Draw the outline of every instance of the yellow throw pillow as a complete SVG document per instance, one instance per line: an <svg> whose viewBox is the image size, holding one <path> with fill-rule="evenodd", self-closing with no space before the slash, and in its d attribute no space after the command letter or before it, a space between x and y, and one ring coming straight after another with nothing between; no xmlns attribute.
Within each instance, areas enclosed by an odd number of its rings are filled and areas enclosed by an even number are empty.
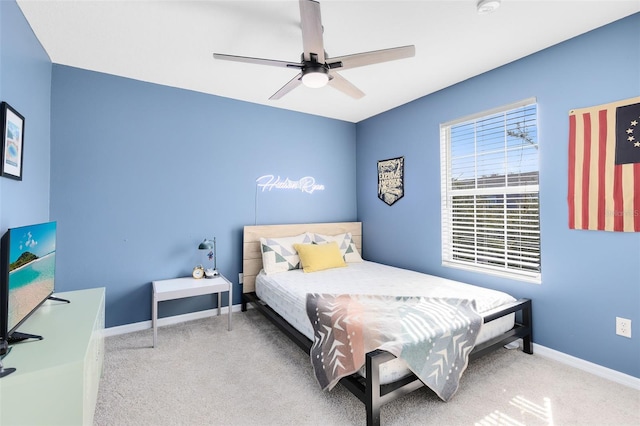
<svg viewBox="0 0 640 426"><path fill-rule="evenodd" d="M298 254L302 263L302 267L305 273L320 271L328 269L347 266L344 260L341 252L336 242L331 242L326 244L295 244L294 247Z"/></svg>

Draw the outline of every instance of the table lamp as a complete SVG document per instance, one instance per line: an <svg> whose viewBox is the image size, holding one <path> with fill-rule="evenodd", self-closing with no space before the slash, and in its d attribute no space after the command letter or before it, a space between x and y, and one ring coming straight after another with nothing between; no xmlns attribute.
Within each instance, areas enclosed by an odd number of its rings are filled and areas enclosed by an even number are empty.
<svg viewBox="0 0 640 426"><path fill-rule="evenodd" d="M212 278L218 276L216 254L217 256L216 245L216 240L214 236L213 241L205 238L199 245L198 249L202 251L203 255L203 265L205 265L205 278ZM213 267L210 266L213 262Z"/></svg>

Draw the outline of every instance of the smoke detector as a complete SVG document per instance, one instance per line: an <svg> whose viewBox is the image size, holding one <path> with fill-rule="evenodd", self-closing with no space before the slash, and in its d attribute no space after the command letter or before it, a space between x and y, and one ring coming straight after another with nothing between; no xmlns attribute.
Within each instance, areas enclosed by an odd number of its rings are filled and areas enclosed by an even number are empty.
<svg viewBox="0 0 640 426"><path fill-rule="evenodd" d="M478 0L477 5L477 10L478 14L482 15L491 13L500 7L501 2L499 1L501 0Z"/></svg>

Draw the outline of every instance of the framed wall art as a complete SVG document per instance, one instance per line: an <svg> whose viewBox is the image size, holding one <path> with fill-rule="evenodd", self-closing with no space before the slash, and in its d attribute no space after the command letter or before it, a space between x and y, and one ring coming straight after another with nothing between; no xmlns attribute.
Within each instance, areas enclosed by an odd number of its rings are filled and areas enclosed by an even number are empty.
<svg viewBox="0 0 640 426"><path fill-rule="evenodd" d="M2 143L1 162L2 166L0 172L2 176L18 180L22 180L22 178L25 118L14 109L6 102L0 103L0 114L2 122Z"/></svg>
<svg viewBox="0 0 640 426"><path fill-rule="evenodd" d="M386 160L378 161L378 198L390 206L400 199L404 196L404 157L395 158Z"/></svg>

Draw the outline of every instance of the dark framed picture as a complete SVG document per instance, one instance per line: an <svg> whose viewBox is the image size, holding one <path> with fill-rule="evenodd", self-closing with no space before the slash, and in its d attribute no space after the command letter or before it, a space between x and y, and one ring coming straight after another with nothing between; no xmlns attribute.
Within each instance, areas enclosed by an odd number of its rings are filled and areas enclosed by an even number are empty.
<svg viewBox="0 0 640 426"><path fill-rule="evenodd" d="M395 158L386 160L378 161L378 198L390 206L392 205L404 196L404 157Z"/></svg>
<svg viewBox="0 0 640 426"><path fill-rule="evenodd" d="M18 180L22 180L23 155L24 143L25 118L4 101L0 105L0 114L2 121L2 143L1 162L2 166L0 171L2 176Z"/></svg>

